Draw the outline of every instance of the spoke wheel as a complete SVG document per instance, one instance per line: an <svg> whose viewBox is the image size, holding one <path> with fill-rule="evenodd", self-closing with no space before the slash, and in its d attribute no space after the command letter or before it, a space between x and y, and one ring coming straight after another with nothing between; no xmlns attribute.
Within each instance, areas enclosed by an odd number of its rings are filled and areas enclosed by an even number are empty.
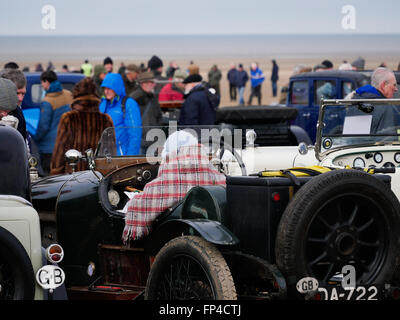
<svg viewBox="0 0 400 320"><path fill-rule="evenodd" d="M382 284L389 283L394 274L399 254L400 206L396 197L387 185L375 177L356 170L335 170L313 178L300 188L288 205L281 218L277 232L276 245L276 258L278 267L288 280L288 286L294 287L297 281L306 276L315 277L321 285L328 283L334 275L341 273L343 265L354 265L356 272L356 284Z"/></svg>
<svg viewBox="0 0 400 320"><path fill-rule="evenodd" d="M385 213L380 205L371 199L359 194L348 193L339 195L333 198L320 208L312 219L307 232L304 250L306 256L308 273L326 284L336 273L340 273L343 266L350 264L355 266L359 283L367 283L376 277L376 273L382 266L387 254L385 249L389 242L389 226L386 221Z"/></svg>
<svg viewBox="0 0 400 320"><path fill-rule="evenodd" d="M210 280L199 262L195 260L191 257L186 255L180 255L175 257L169 266L169 269L161 281L160 286L156 299L161 299L166 298L174 300L212 300L216 299L214 291Z"/></svg>
<svg viewBox="0 0 400 320"><path fill-rule="evenodd" d="M172 240L163 247L158 254L153 264L147 281L145 298L149 300L213 300L236 299L236 291L230 271L225 260L219 251L211 244L201 238L193 236L184 236Z"/></svg>

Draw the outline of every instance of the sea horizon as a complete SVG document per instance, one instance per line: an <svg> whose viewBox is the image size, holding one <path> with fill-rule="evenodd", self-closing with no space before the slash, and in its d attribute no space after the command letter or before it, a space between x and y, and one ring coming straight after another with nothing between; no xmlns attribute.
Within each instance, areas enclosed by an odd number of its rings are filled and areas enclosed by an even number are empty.
<svg viewBox="0 0 400 320"><path fill-rule="evenodd" d="M0 36L1 45L0 50L0 60L6 61L11 59L29 61L41 59L51 59L55 61L70 60L86 58L93 60L102 59L106 56L112 56L116 60L140 60L156 54L167 59L189 59L193 57L203 58L256 57L263 56L281 58L316 58L322 56L337 58L344 56L369 56L395 57L400 56L400 34L206 34L184 35L180 34L118 35L49 35L26 35Z"/></svg>

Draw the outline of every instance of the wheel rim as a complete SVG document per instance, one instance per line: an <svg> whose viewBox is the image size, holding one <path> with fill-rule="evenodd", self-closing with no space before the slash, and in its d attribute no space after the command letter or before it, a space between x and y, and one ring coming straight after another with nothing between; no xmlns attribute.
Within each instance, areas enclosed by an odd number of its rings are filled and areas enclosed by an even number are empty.
<svg viewBox="0 0 400 320"><path fill-rule="evenodd" d="M356 193L346 193L332 198L319 208L314 215L307 231L305 246L306 268L308 273L319 280L322 284L326 284L336 273L340 273L343 265L353 265L356 270L357 283L362 284L371 283L375 278L383 265L388 249L389 235L388 224L386 220L383 208L373 200L363 195Z"/></svg>
<svg viewBox="0 0 400 320"><path fill-rule="evenodd" d="M2 261L0 261L0 300L12 300L14 297L15 287L15 283L13 275L13 272L10 266L6 263Z"/></svg>
<svg viewBox="0 0 400 320"><path fill-rule="evenodd" d="M193 257L186 255L178 255L172 258L172 261L166 268L157 290L156 299L165 300L215 300L215 293L212 284L208 275L201 264Z"/></svg>

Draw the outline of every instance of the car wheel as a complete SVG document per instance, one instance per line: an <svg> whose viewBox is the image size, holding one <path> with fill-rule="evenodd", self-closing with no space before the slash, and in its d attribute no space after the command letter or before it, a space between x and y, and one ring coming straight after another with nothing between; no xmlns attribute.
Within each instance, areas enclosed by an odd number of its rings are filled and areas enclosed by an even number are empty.
<svg viewBox="0 0 400 320"><path fill-rule="evenodd" d="M158 253L150 271L146 287L145 299L150 300L233 300L237 299L235 287L231 273L223 256L214 246L200 237L192 236L182 236L169 241Z"/></svg>
<svg viewBox="0 0 400 320"><path fill-rule="evenodd" d="M277 232L276 247L276 255L277 265L288 281L288 285L293 287L296 281L308 276L316 278L320 284L326 284L335 274L340 273L344 265L354 265L356 272L356 281L358 285L375 284L383 284L390 280L394 273L399 255L400 214L400 208L398 200L391 190L383 182L368 174L354 170L335 170L316 177L307 182L295 195L283 213Z"/></svg>
<svg viewBox="0 0 400 320"><path fill-rule="evenodd" d="M33 268L30 260L24 248L15 236L5 229L0 226L0 300L33 300L35 291L35 280Z"/></svg>

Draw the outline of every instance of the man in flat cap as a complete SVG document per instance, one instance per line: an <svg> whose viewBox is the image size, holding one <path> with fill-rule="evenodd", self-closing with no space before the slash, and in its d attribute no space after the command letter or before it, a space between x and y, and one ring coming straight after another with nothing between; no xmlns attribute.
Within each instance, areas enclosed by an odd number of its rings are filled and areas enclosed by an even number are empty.
<svg viewBox="0 0 400 320"><path fill-rule="evenodd" d="M178 125L214 125L216 117L216 110L219 104L220 100L214 89L210 88L207 84L202 82L202 77L198 74L194 74L188 76L183 82L185 85L185 100L181 108Z"/></svg>
<svg viewBox="0 0 400 320"><path fill-rule="evenodd" d="M137 79L138 76L141 71L139 67L135 64L130 64L126 67L125 72L124 82L125 84L126 93L129 97L139 86Z"/></svg>
<svg viewBox="0 0 400 320"><path fill-rule="evenodd" d="M147 71L139 74L137 78L137 81L139 84L138 88L130 95L138 104L141 112L143 130L141 150L141 154L145 154L147 147L152 143L145 141L147 131L145 127L150 127L158 126L162 125L162 114L158 99L154 92L156 84L155 81L155 74L151 71Z"/></svg>

